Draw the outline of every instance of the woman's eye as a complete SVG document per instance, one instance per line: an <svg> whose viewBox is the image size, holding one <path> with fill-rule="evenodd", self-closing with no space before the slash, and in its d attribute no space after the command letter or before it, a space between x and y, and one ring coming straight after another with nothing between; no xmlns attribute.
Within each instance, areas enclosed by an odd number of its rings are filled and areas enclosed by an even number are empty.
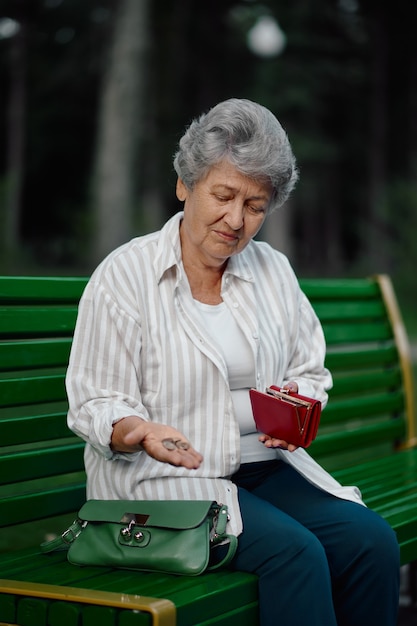
<svg viewBox="0 0 417 626"><path fill-rule="evenodd" d="M256 214L264 214L266 209L264 207L250 206L249 207L248 207L250 210L251 211Z"/></svg>

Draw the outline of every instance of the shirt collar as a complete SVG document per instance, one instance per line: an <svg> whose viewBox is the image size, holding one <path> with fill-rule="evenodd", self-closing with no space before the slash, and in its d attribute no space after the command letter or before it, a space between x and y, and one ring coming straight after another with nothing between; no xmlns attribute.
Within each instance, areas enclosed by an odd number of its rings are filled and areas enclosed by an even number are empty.
<svg viewBox="0 0 417 626"><path fill-rule="evenodd" d="M175 266L180 268L182 264L180 236L179 231L180 224L183 217L183 211L176 214L165 223L160 232L157 253L155 260L155 267L156 277L159 283L165 272ZM254 280L249 261L249 249L255 244L251 241L245 249L240 253L231 257L228 262L225 273L250 282Z"/></svg>
<svg viewBox="0 0 417 626"><path fill-rule="evenodd" d="M174 266L180 266L181 262L181 248L179 230L180 223L183 217L183 212L178 212L164 224L160 232L156 257L154 262L157 281L160 282L165 272Z"/></svg>

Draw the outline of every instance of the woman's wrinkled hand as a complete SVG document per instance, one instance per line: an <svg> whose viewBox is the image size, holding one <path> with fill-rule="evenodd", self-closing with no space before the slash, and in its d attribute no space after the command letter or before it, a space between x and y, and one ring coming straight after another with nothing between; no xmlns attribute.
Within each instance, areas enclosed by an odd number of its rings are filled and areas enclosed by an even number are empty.
<svg viewBox="0 0 417 626"><path fill-rule="evenodd" d="M290 444L284 440L279 439L268 436L263 434L258 437L259 441L263 443L265 447L270 448L277 448L290 451L288 452L294 452L299 447L293 444Z"/></svg>
<svg viewBox="0 0 417 626"><path fill-rule="evenodd" d="M198 469L203 460L202 455L196 451L184 435L173 427L159 423L147 422L136 416L129 416L114 424L111 442L111 447L113 451L132 453L143 450L150 456L159 461L168 463L172 465L189 469Z"/></svg>

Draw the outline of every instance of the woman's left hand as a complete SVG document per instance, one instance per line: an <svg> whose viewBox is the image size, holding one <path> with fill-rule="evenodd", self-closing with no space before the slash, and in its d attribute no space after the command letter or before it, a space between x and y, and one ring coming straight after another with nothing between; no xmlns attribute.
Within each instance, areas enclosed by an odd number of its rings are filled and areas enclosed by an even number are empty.
<svg viewBox="0 0 417 626"><path fill-rule="evenodd" d="M293 444L290 444L284 440L272 437L268 435L263 434L259 436L259 441L263 443L267 448L277 448L287 450L290 452L294 452L299 447ZM290 381L282 387L290 392L297 393L298 391L298 385L295 381Z"/></svg>
<svg viewBox="0 0 417 626"><path fill-rule="evenodd" d="M258 439L268 448L277 448L290 451L288 452L293 452L299 447L293 444L290 444L284 440L279 439L271 437L268 435L261 434Z"/></svg>

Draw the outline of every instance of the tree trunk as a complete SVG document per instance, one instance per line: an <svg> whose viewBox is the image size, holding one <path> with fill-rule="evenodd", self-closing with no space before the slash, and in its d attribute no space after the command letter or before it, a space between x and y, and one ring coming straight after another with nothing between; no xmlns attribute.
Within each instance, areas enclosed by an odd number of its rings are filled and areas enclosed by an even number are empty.
<svg viewBox="0 0 417 626"><path fill-rule="evenodd" d="M365 253L370 271L388 271L388 250L386 244L386 231L384 211L384 206L387 177L387 164L388 92L388 35L384 9L378 6L371 17L370 26L371 50L370 130L369 153L369 215L367 223L362 225L365 243Z"/></svg>
<svg viewBox="0 0 417 626"><path fill-rule="evenodd" d="M3 238L3 249L5 268L12 268L18 251L20 237L19 230L21 218L23 186L25 163L26 92L26 36L27 32L26 25L22 22L20 26L20 30L13 38L11 42L10 63L11 84L8 111L8 134L6 188L6 195Z"/></svg>
<svg viewBox="0 0 417 626"><path fill-rule="evenodd" d="M132 235L133 214L137 202L138 156L138 144L143 131L147 52L148 48L148 0L119 0L109 60L104 79L100 104L96 158L93 183L93 205L95 217L94 242L94 263L101 259L113 249L125 241Z"/></svg>

